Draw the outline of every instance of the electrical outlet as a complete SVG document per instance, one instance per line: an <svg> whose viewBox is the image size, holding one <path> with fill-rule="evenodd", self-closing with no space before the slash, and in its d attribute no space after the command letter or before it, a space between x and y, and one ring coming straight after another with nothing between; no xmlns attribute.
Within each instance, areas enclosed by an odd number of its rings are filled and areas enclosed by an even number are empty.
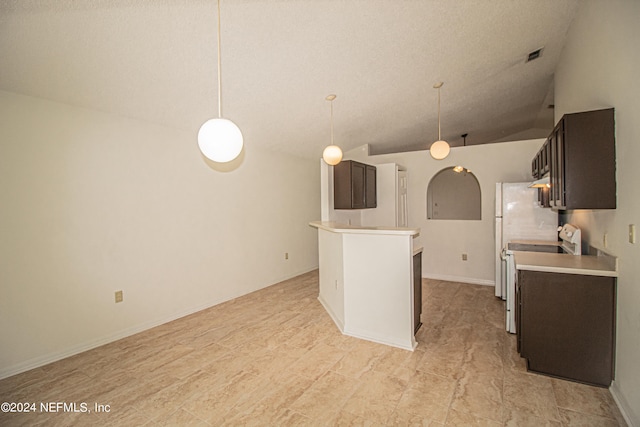
<svg viewBox="0 0 640 427"><path fill-rule="evenodd" d="M119 303L123 301L123 291L121 290L115 292L115 303Z"/></svg>
<svg viewBox="0 0 640 427"><path fill-rule="evenodd" d="M289 259L289 255L288 252L285 252L284 257L285 260L288 260Z"/></svg>
<svg viewBox="0 0 640 427"><path fill-rule="evenodd" d="M467 261L467 254L465 253L462 254L462 259L463 261Z"/></svg>
<svg viewBox="0 0 640 427"><path fill-rule="evenodd" d="M633 224L629 224L629 243L634 244L636 243L636 236L635 225Z"/></svg>

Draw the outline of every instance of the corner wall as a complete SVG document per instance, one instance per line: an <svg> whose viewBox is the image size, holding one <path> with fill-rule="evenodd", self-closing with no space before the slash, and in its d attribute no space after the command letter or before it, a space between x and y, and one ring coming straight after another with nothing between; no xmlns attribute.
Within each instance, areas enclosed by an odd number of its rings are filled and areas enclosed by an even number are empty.
<svg viewBox="0 0 640 427"><path fill-rule="evenodd" d="M318 265L317 233L307 223L320 217L319 173L316 161L260 150L258 141L246 141L244 161L237 170L222 173L211 169L198 151L195 132L188 132L21 95L0 91L0 279L2 286L0 308L0 379L154 326L256 290L313 269ZM124 302L114 304L114 291L123 290Z"/></svg>
<svg viewBox="0 0 640 427"><path fill-rule="evenodd" d="M566 113L614 107L616 124L617 190L617 209L610 211L577 211L569 213L568 220L587 231L582 236L590 245L604 250L618 257L619 267L617 306L616 367L615 382L610 389L631 425L640 426L640 370L638 366L640 350L640 240L633 244L628 242L628 225L633 224L640 228L640 169L636 166L640 156L640 92L638 84L638 71L640 67L640 50L637 45L640 38L640 3L636 1L614 0L608 1L590 0L582 2L568 33L568 37L555 76L555 106L556 122ZM608 242L606 249L603 240L606 233Z"/></svg>

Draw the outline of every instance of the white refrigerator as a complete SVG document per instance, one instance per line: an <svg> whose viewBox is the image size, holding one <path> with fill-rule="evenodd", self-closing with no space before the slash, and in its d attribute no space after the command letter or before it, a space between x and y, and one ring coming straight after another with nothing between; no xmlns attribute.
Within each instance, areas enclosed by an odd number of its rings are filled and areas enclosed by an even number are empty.
<svg viewBox="0 0 640 427"><path fill-rule="evenodd" d="M502 259L502 250L508 242L516 240L534 240L557 241L558 214L549 208L543 208L538 205L536 188L528 188L530 183L496 183L496 189L495 200L496 204L495 215L495 246L496 256L495 267L496 271L495 280L495 295L503 299L507 297L506 282L506 266Z"/></svg>

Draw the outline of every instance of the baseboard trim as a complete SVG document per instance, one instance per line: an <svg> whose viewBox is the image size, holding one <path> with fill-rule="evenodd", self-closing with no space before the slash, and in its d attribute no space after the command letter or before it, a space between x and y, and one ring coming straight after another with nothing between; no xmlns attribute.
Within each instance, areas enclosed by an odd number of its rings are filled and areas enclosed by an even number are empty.
<svg viewBox="0 0 640 427"><path fill-rule="evenodd" d="M414 339L410 345L406 343L400 343L383 339L379 337L373 337L367 334L356 331L345 329L344 325L335 314L321 296L318 296L318 300L322 305L341 333L344 335L377 343L395 347L407 350L414 351L417 345Z"/></svg>
<svg viewBox="0 0 640 427"><path fill-rule="evenodd" d="M130 336L178 319L242 296L242 295L236 297L220 300L209 301L203 304L181 311L172 314L166 317L147 322L106 335L71 347L64 350L47 354L1 369L0 370L0 380L15 375L52 363ZM283 278L275 279L262 287L248 293L269 287L286 280L317 270L317 265L299 272L295 272Z"/></svg>
<svg viewBox="0 0 640 427"><path fill-rule="evenodd" d="M0 370L0 379L2 379L34 369L101 346L130 336L161 325L221 303L225 301L221 301L210 305L206 304L200 307L173 315L166 318L158 319L129 328L85 342L58 352L50 353L39 357L33 358L18 364Z"/></svg>
<svg viewBox="0 0 640 427"><path fill-rule="evenodd" d="M394 340L390 340L386 337L372 336L366 332L362 332L358 330L355 330L348 328L341 332L345 335L360 339L377 343L398 348L411 351L414 351L417 346L417 342L413 339L409 342L399 342Z"/></svg>
<svg viewBox="0 0 640 427"><path fill-rule="evenodd" d="M626 400L619 389L615 381L613 381L609 389L609 390L625 421L629 427L636 427L640 426L640 420L632 420L632 414L631 407Z"/></svg>
<svg viewBox="0 0 640 427"><path fill-rule="evenodd" d="M321 304L327 313L336 325L341 332L342 333L344 333L344 324L334 312L331 308L329 304L319 295L318 300Z"/></svg>
<svg viewBox="0 0 640 427"><path fill-rule="evenodd" d="M421 276L424 278L438 280L457 282L472 284L487 286L495 286L495 281L491 280L482 279L459 276L444 275L430 274L426 276Z"/></svg>

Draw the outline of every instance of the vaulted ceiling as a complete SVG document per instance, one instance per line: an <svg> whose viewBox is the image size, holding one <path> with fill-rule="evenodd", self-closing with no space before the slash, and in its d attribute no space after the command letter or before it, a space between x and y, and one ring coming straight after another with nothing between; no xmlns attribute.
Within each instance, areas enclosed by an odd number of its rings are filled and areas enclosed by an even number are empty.
<svg viewBox="0 0 640 427"><path fill-rule="evenodd" d="M330 107L326 95L337 94L333 102L335 142L346 150L368 143L373 153L426 149L437 137L437 91L432 85L441 80L441 136L455 146L464 144L460 134L468 133L467 145L508 140L514 136L545 137L553 125L553 76L567 30L580 3L575 0L221 0L222 87L223 116L234 121L243 131L247 151L256 146L318 159L330 138ZM215 0L0 0L0 89L188 130L195 140L200 124L217 115L217 8ZM541 58L526 63L527 53L543 47Z"/></svg>

